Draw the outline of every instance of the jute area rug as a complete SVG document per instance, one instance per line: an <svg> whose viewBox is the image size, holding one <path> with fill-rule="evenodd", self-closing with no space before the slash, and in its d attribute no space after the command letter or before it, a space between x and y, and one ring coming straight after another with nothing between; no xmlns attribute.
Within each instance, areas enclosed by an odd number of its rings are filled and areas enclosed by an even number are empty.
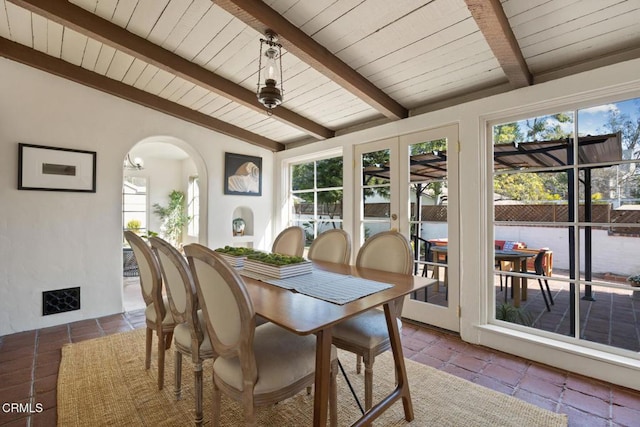
<svg viewBox="0 0 640 427"><path fill-rule="evenodd" d="M58 426L187 426L193 423L194 398L192 364L189 359L183 358L182 400L176 401L173 394L173 364L174 360L173 347L166 353L165 386L161 392L157 388L157 374L155 336L151 370L144 370L144 329L63 346L57 389ZM375 426L545 426L567 426L567 416L554 413L407 359L406 363L415 416L411 423L405 421L401 401L397 402L375 422ZM313 396L303 393L270 407L258 408L257 413L260 426L312 426L313 408ZM374 403L394 388L394 378L391 352L376 357L374 368ZM361 414L343 377L338 375L339 426L351 425ZM223 396L221 420L223 426L242 426L243 414L239 405ZM212 363L208 361L204 365L204 418L207 425L211 425ZM355 374L355 355L341 352L340 359L355 389L363 397L363 375Z"/></svg>

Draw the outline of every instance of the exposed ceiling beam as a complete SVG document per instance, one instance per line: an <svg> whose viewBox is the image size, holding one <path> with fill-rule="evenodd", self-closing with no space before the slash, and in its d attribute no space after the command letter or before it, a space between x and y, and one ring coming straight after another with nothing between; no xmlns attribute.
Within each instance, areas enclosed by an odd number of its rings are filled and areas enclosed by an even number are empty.
<svg viewBox="0 0 640 427"><path fill-rule="evenodd" d="M238 127L133 87L40 52L36 50L0 37L0 56L4 57L78 83L127 100L169 115L272 151L284 151L284 145L278 142L253 133Z"/></svg>
<svg viewBox="0 0 640 427"><path fill-rule="evenodd" d="M199 66L140 37L67 1L51 0L8 0L23 8L76 31L88 37L96 40L146 62L197 85L205 88L253 110L266 114L264 107L258 103L255 93L240 86ZM292 111L281 106L274 110L274 118L294 127L319 139L331 138L335 135L333 131Z"/></svg>
<svg viewBox="0 0 640 427"><path fill-rule="evenodd" d="M268 29L278 34L278 42L282 44L284 48L309 65L370 105L385 116L394 119L402 119L408 116L409 111L333 54L279 14L262 1L248 0L212 0L216 4L262 34Z"/></svg>
<svg viewBox="0 0 640 427"><path fill-rule="evenodd" d="M533 80L532 76L530 72L499 0L465 0L468 8L511 84L516 88L532 85Z"/></svg>

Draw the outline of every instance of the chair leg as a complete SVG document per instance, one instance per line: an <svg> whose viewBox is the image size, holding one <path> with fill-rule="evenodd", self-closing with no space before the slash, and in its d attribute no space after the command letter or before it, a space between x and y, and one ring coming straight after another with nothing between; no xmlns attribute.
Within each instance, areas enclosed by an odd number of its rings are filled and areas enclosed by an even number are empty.
<svg viewBox="0 0 640 427"><path fill-rule="evenodd" d="M373 366L374 358L365 358L364 362L365 368L364 380L365 394L365 411L368 411L372 406L373 399L372 397L373 375Z"/></svg>
<svg viewBox="0 0 640 427"><path fill-rule="evenodd" d="M335 427L338 425L338 421L337 394L337 383L338 363L337 359L332 362L331 367L330 392L329 390L329 422L331 427Z"/></svg>
<svg viewBox="0 0 640 427"><path fill-rule="evenodd" d="M175 365L174 368L175 381L174 388L174 393L176 400L181 400L181 385L182 363L182 353L175 349L174 352Z"/></svg>
<svg viewBox="0 0 640 427"><path fill-rule="evenodd" d="M166 333L165 338L165 349L169 349L171 346L171 345L173 338L173 331L170 331Z"/></svg>
<svg viewBox="0 0 640 427"><path fill-rule="evenodd" d="M199 427L203 422L203 409L202 405L203 399L203 376L202 363L203 362L199 361L194 364L195 398L195 425Z"/></svg>
<svg viewBox="0 0 640 427"><path fill-rule="evenodd" d="M212 427L218 427L220 424L220 419L221 397L221 393L218 387L215 382L215 377L213 380L213 395L212 400L213 406L212 411L213 409L212 416Z"/></svg>
<svg viewBox="0 0 640 427"><path fill-rule="evenodd" d="M164 335L161 331L158 335L158 389L161 390L163 389L164 379L164 366L166 343Z"/></svg>
<svg viewBox="0 0 640 427"><path fill-rule="evenodd" d="M151 328L147 327L146 331L145 354L145 369L148 370L150 369L151 355L151 350L153 334L153 330Z"/></svg>
<svg viewBox="0 0 640 427"><path fill-rule="evenodd" d="M356 373L359 374L360 374L362 365L362 357L359 355L357 355L356 364Z"/></svg>
<svg viewBox="0 0 640 427"><path fill-rule="evenodd" d="M538 279L539 286L541 290L541 293L543 297L547 310L548 311L550 312L550 306L542 284L542 280L540 279Z"/></svg>
<svg viewBox="0 0 640 427"><path fill-rule="evenodd" d="M253 390L244 390L242 398L242 404L244 412L244 416L245 420L244 425L247 427L257 427L255 416L255 407L253 397Z"/></svg>
<svg viewBox="0 0 640 427"><path fill-rule="evenodd" d="M552 294L549 287L548 280L544 279L544 280L546 287L548 295L551 305L555 305L554 302Z"/></svg>

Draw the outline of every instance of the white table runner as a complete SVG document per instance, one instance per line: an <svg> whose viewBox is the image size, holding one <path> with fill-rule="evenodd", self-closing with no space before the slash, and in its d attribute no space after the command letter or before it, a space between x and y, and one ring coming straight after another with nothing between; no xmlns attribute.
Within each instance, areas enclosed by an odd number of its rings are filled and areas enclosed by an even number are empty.
<svg viewBox="0 0 640 427"><path fill-rule="evenodd" d="M379 282L352 276L339 274L325 271L314 268L311 273L301 275L283 279L279 279L256 273L244 270L240 271L240 274L249 277L283 288L291 290L316 298L341 305L392 287L391 284Z"/></svg>

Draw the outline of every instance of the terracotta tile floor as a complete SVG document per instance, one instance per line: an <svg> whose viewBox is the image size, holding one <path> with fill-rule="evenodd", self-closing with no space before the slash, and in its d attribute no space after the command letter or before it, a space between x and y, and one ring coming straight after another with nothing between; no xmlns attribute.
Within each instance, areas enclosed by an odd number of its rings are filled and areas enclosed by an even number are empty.
<svg viewBox="0 0 640 427"><path fill-rule="evenodd" d="M457 335L406 322L403 331L403 349L406 357L466 379L503 393L511 395L552 411L569 414L569 426L640 426L640 393L535 363L527 360L463 342ZM56 422L56 387L58 368L61 356L60 348L64 343L77 342L118 332L144 327L144 317L142 309L127 313L0 337L0 403L22 403L41 404L44 411L32 414L0 412L0 426L54 426Z"/></svg>

